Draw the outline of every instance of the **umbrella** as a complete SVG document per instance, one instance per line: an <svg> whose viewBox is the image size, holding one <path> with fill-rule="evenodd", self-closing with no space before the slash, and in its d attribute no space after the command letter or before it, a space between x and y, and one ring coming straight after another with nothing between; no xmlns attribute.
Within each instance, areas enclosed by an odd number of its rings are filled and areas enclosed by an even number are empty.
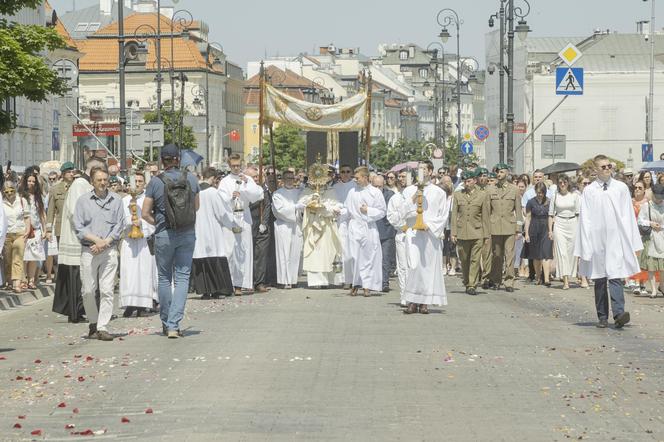
<svg viewBox="0 0 664 442"><path fill-rule="evenodd" d="M658 172L664 172L664 160L657 160L659 161L654 161L643 164L643 165L640 170L644 170Z"/></svg>
<svg viewBox="0 0 664 442"><path fill-rule="evenodd" d="M578 170L582 168L579 164L571 162L559 162L550 165L542 169L542 172L547 175L555 173L560 173Z"/></svg>
<svg viewBox="0 0 664 442"><path fill-rule="evenodd" d="M390 171L394 172L398 172L404 169L415 169L417 168L419 163L416 161L410 161L408 162L407 162L395 165Z"/></svg>
<svg viewBox="0 0 664 442"><path fill-rule="evenodd" d="M181 167L193 166L196 167L204 158L193 150L189 149L182 149L180 153L180 163Z"/></svg>

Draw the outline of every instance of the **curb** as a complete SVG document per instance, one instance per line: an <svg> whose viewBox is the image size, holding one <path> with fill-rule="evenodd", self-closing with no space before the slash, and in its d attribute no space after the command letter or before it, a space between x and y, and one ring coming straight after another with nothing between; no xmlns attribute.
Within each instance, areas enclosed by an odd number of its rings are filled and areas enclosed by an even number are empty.
<svg viewBox="0 0 664 442"><path fill-rule="evenodd" d="M30 304L38 300L48 297L52 297L54 294L54 285L47 286L40 286L35 290L27 290L20 294L4 291L0 291L0 310L4 311L13 309Z"/></svg>

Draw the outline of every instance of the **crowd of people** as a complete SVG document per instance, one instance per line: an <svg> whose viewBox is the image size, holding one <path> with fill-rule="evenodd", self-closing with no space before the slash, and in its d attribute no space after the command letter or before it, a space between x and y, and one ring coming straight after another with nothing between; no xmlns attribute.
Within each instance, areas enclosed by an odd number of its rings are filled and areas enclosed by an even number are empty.
<svg viewBox="0 0 664 442"><path fill-rule="evenodd" d="M316 289L344 287L352 297L390 291L390 279L396 279L404 314L428 313L431 305L447 305L444 277L461 274L467 295L477 295L480 289L514 291L516 279L549 286L557 279L565 291L575 284L586 289L594 282L599 327L607 327L609 295L617 328L630 321L624 309L623 280L640 295L648 281L650 297L664 292L660 271L664 270L664 175L654 177L646 170L636 177L630 169L619 170L604 156L598 155L589 169L546 176L539 170L521 176L500 162L491 171L470 163L462 169L434 168L430 161L420 162L417 168L375 172L363 167L315 165L309 171L244 165L240 155L230 155L226 167L206 167L199 173L180 168L178 148L169 144L161 150L161 164L149 163L141 170L121 178L118 168L97 157L88 158L84 171L67 162L57 171L42 175L37 165L26 169L21 176L7 170L2 190L4 224L3 272L5 288L19 292L55 282L54 311L67 316L70 322L89 321L89 338L113 341L108 325L118 304L126 317L159 311L164 335L174 339L182 336L181 326L187 297L192 290L206 299L268 291L274 287L288 290L300 284Z"/></svg>

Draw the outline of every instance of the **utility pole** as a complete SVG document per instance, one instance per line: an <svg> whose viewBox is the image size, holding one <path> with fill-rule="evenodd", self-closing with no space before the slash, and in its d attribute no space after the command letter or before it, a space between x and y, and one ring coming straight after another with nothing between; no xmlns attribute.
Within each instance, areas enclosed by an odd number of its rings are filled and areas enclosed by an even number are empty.
<svg viewBox="0 0 664 442"><path fill-rule="evenodd" d="M506 132L507 130L507 146L506 161L509 166L514 166L514 160L513 156L514 152L514 147L513 143L514 139L513 133L514 125L514 7L513 0L508 0L508 7L507 18L508 28L507 32L508 38L508 87L507 110L506 118L507 122Z"/></svg>
<svg viewBox="0 0 664 442"><path fill-rule="evenodd" d="M654 31L655 27L655 0L651 0L651 16L649 34L651 54L650 53L649 92L647 126L647 138L646 142L651 147L653 143L653 135L654 127L653 123L654 111L654 72L655 50L655 35ZM654 145L653 150L654 152Z"/></svg>

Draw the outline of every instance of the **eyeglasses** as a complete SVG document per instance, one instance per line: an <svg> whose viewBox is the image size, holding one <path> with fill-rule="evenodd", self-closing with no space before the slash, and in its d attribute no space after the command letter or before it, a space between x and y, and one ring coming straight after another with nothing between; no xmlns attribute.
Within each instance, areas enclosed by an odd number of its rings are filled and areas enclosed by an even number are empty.
<svg viewBox="0 0 664 442"><path fill-rule="evenodd" d="M614 167L613 166L612 164L605 164L607 165L602 165L599 167L603 170L610 170Z"/></svg>
<svg viewBox="0 0 664 442"><path fill-rule="evenodd" d="M582 184L584 185L588 185L591 183L588 181L583 181Z"/></svg>
<svg viewBox="0 0 664 442"><path fill-rule="evenodd" d="M2 192L7 195L11 195L15 193L15 190L13 189L6 189Z"/></svg>
<svg viewBox="0 0 664 442"><path fill-rule="evenodd" d="M58 179L54 178L49 178L50 183L51 182L54 182Z"/></svg>

